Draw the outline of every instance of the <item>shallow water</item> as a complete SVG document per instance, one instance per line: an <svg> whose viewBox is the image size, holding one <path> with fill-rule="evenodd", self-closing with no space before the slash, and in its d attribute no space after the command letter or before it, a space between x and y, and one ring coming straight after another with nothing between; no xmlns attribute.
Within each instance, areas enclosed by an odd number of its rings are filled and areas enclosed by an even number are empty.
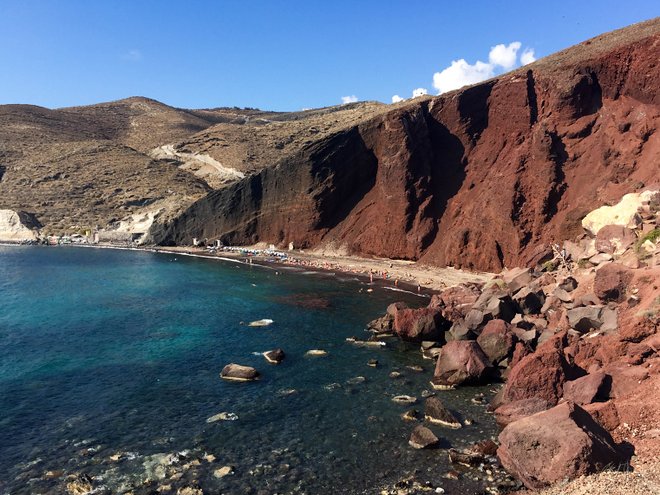
<svg viewBox="0 0 660 495"><path fill-rule="evenodd" d="M457 482L440 478L450 467L444 450L415 451L406 444L413 425L399 418L408 407L391 402L391 396L402 394L418 396L429 387L432 362L423 360L417 347L390 340L386 349L360 348L344 341L349 336L367 337L365 323L383 313L388 304L399 299L418 306L427 302L417 296L376 287L368 294L365 283L344 275L332 276L155 253L74 248L0 247L0 493L47 493L61 490L71 473L88 473L99 491L149 493L161 485L201 487L207 493L378 493L378 488L414 472L439 484L449 493L478 493L480 485L472 480L476 473L466 472ZM441 393L441 399L462 418L474 418L475 424L456 431L432 426L446 446L461 447L495 434L495 427L482 406L471 403L472 396L489 389L468 388ZM219 371L229 362L255 366L263 377L253 384L221 381ZM288 355L281 365L269 365L259 353L280 346ZM234 412L239 420L207 423L206 419L220 412ZM234 465L235 474L218 480L212 472L225 465ZM305 351L315 348L328 350L328 357L305 357ZM275 320L270 326L250 327L248 322L265 318ZM425 373L409 370L410 365L423 365ZM378 358L379 367L367 367L370 358ZM403 373L398 379L388 377L393 369Z"/></svg>

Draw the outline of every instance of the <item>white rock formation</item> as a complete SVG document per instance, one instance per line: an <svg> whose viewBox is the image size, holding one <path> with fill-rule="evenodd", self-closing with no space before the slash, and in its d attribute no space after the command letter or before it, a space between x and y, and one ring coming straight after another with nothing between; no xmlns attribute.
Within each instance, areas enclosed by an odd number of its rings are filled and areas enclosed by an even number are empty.
<svg viewBox="0 0 660 495"><path fill-rule="evenodd" d="M0 241L8 241L15 242L27 240L35 240L37 237L37 233L28 226L24 224L18 213L12 210L0 210Z"/></svg>
<svg viewBox="0 0 660 495"><path fill-rule="evenodd" d="M582 226L593 235L596 235L600 229L607 225L618 225L633 229L639 227L642 221L641 217L638 213L638 208L652 199L656 195L660 192L656 190L648 190L641 193L632 193L624 195L620 202L612 206L604 206L590 212L582 221Z"/></svg>

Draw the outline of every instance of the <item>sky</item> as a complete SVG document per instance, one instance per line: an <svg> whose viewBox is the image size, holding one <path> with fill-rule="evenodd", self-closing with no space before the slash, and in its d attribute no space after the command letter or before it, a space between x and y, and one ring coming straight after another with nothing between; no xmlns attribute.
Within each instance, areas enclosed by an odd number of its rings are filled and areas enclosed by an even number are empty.
<svg viewBox="0 0 660 495"><path fill-rule="evenodd" d="M496 75L608 31L660 15L660 3L656 0L582 0L543 2L526 1L316 0L185 0L0 0L0 103L29 103L53 108L89 104L143 95L180 108L249 107L281 111L321 107L354 101L375 100L388 103L421 94L435 94Z"/></svg>

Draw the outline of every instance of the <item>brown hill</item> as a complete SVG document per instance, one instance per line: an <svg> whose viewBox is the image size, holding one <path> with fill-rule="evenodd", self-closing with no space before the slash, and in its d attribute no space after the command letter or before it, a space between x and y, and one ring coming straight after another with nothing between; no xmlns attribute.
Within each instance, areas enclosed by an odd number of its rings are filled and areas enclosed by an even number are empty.
<svg viewBox="0 0 660 495"><path fill-rule="evenodd" d="M422 260L434 264L493 270L527 262L539 246L577 234L581 217L596 206L659 180L660 140L658 133L660 71L657 55L660 51L660 18L597 37L493 80L441 96L395 105L349 127L328 130L328 135L294 148L277 163L226 188L208 194L177 219L151 229L154 241L167 244L188 244L192 237L219 238L236 245L260 241L302 247L336 246L351 253Z"/></svg>

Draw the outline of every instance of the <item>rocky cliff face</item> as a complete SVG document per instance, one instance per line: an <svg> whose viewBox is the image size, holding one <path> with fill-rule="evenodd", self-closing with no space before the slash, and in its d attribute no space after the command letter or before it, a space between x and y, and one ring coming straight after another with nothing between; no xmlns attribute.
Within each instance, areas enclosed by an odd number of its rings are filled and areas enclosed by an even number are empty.
<svg viewBox="0 0 660 495"><path fill-rule="evenodd" d="M152 240L162 244L188 244L193 237L223 240L236 245L262 241L283 246L292 241L296 247L335 246L357 254L421 260L428 263L491 270L529 263L539 247L579 233L581 218L595 206L660 181L660 139L657 132L660 111L660 68L656 59L660 48L660 20L656 19L602 36L485 83L434 98L412 101L315 141L282 158L276 166L266 168L222 190L213 191L171 222L152 227Z"/></svg>

